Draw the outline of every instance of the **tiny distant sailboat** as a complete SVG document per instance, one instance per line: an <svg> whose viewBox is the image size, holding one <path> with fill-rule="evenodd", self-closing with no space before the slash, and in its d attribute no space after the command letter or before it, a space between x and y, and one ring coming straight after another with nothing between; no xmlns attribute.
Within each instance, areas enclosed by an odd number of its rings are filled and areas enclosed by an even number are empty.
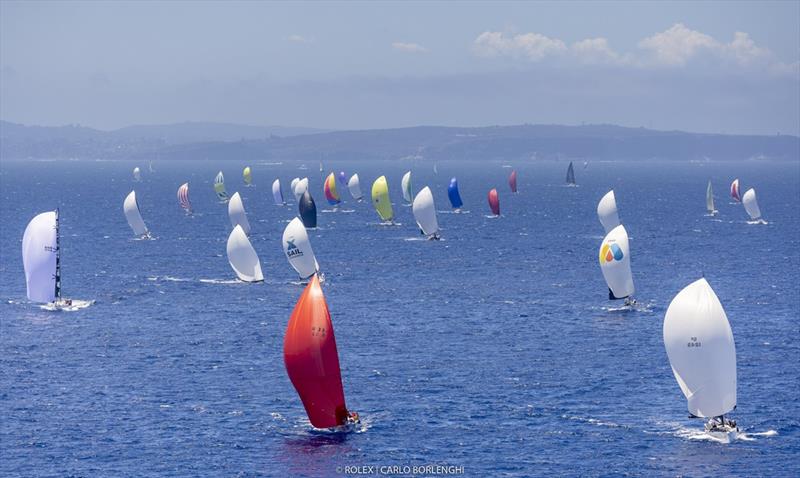
<svg viewBox="0 0 800 478"><path fill-rule="evenodd" d="M281 206L286 204L286 203L283 197L281 186L280 179L275 179L272 185L272 192L275 205Z"/></svg>
<svg viewBox="0 0 800 478"><path fill-rule="evenodd" d="M739 190L739 179L737 178L731 183L730 190L730 194L733 199L737 202L741 202L741 198Z"/></svg>
<svg viewBox="0 0 800 478"><path fill-rule="evenodd" d="M589 163L587 162L589 161L584 161L583 165L583 169L586 169L587 168Z"/></svg>
<svg viewBox="0 0 800 478"><path fill-rule="evenodd" d="M609 232L604 238L599 251L599 261L601 270L607 284L609 300L625 299L625 305L634 305L635 301L632 296L635 291L631 269L630 258L629 241L627 232L623 226L619 225Z"/></svg>
<svg viewBox="0 0 800 478"><path fill-rule="evenodd" d="M150 234L142 218L137 200L135 191L131 191L124 201L123 206L124 213L128 223L136 236L142 238L151 238Z"/></svg>
<svg viewBox="0 0 800 478"><path fill-rule="evenodd" d="M252 186L252 175L251 168L248 166L244 168L243 173L243 178L244 182L247 187Z"/></svg>
<svg viewBox="0 0 800 478"><path fill-rule="evenodd" d="M371 192L372 202L375 209L384 223L393 223L393 211L389 195L388 184L385 176L381 176L373 183Z"/></svg>
<svg viewBox="0 0 800 478"><path fill-rule="evenodd" d="M347 179L346 175L344 171L340 171L338 177L339 184L343 187L347 186Z"/></svg>
<svg viewBox="0 0 800 478"><path fill-rule="evenodd" d="M681 290L671 302L665 314L663 326L663 339L668 357L674 376L687 400L687 408L693 418L709 418L705 426L706 434L726 444L736 439L739 430L735 422L723 416L737 407L737 379L735 342L726 314L716 294L705 279L701 278Z"/></svg>
<svg viewBox="0 0 800 478"><path fill-rule="evenodd" d="M433 196L430 188L426 186L415 196L412 206L412 211L415 219L422 233L429 239L436 240L440 240L439 229Z"/></svg>
<svg viewBox="0 0 800 478"><path fill-rule="evenodd" d="M293 193L297 201L299 202L304 192L308 191L308 185L309 181L307 177L305 177L297 182L293 188Z"/></svg>
<svg viewBox="0 0 800 478"><path fill-rule="evenodd" d="M360 422L357 413L348 411L346 407L337 348L329 310L318 277L314 275L302 293L289 319L284 340L284 361L287 373L303 404L312 427L320 429L332 429L336 431L349 431Z"/></svg>
<svg viewBox="0 0 800 478"><path fill-rule="evenodd" d="M414 198L411 179L411 171L407 171L403 176L401 182L401 187L404 200L409 204L413 203Z"/></svg>
<svg viewBox="0 0 800 478"><path fill-rule="evenodd" d="M433 172L438 175L438 168L436 163L434 163L433 168Z"/></svg>
<svg viewBox="0 0 800 478"><path fill-rule="evenodd" d="M148 169L150 173L154 173L155 171L154 167L153 166L153 162L152 160L148 162Z"/></svg>
<svg viewBox="0 0 800 478"><path fill-rule="evenodd" d="M305 226L300 218L294 218L287 226L284 231L282 236L283 250L290 264L297 272L301 280L308 280L315 274L319 272L319 266L314 255Z"/></svg>
<svg viewBox="0 0 800 478"><path fill-rule="evenodd" d="M450 181L448 188L448 197L451 203L452 207L456 213L460 212L463 205L463 202L460 196L457 178L453 177Z"/></svg>
<svg viewBox="0 0 800 478"><path fill-rule="evenodd" d="M240 225L236 225L228 238L226 248L227 255L230 265L240 280L246 282L262 282L264 278L262 273L260 261L245 232Z"/></svg>
<svg viewBox="0 0 800 478"><path fill-rule="evenodd" d="M319 167L319 172L322 173L324 171L323 164L320 160Z"/></svg>
<svg viewBox="0 0 800 478"><path fill-rule="evenodd" d="M214 183L214 189L220 202L224 203L228 202L229 197L226 191L224 180L224 176L222 172L223 171L219 171L215 178Z"/></svg>
<svg viewBox="0 0 800 478"><path fill-rule="evenodd" d="M298 210L303 223L306 228L317 228L317 210L315 202L309 191L306 190L301 197L298 203Z"/></svg>
<svg viewBox="0 0 800 478"><path fill-rule="evenodd" d="M324 186L324 192L326 199L331 206L334 206L334 210L338 206L341 201L336 185L336 177L333 172L328 175L325 181Z"/></svg>
<svg viewBox="0 0 800 478"><path fill-rule="evenodd" d="M351 195L356 201L361 202L363 199L363 194L360 187L360 181L357 173L351 176L347 183L347 186L349 190Z"/></svg>
<svg viewBox="0 0 800 478"><path fill-rule="evenodd" d="M22 242L22 258L26 281L27 297L30 301L45 304L44 308L48 310L75 310L84 308L92 305L94 301L75 300L62 297L61 284L61 255L60 244L59 211L55 210L38 214L29 222L24 232Z"/></svg>
<svg viewBox="0 0 800 478"><path fill-rule="evenodd" d="M179 203L181 207L188 215L192 215L192 207L189 198L189 187L188 182L180 186L177 191L177 196Z"/></svg>
<svg viewBox="0 0 800 478"><path fill-rule="evenodd" d="M706 197L706 205L707 211L710 216L714 216L719 212L715 208L714 204L714 200L712 184L710 179L707 186Z"/></svg>
<svg viewBox="0 0 800 478"><path fill-rule="evenodd" d="M228 206L228 213L232 228L236 228L237 225L241 227L245 234L249 235L251 230L246 214L241 197L237 191L230 199Z"/></svg>
<svg viewBox="0 0 800 478"><path fill-rule="evenodd" d="M612 190L603 196L599 202L597 208L597 215L607 235L612 230L621 224L618 214L614 191Z"/></svg>
<svg viewBox="0 0 800 478"><path fill-rule="evenodd" d="M570 161L567 171L566 179L566 183L570 186L576 186L575 176L574 171L573 163L574 162Z"/></svg>
<svg viewBox="0 0 800 478"><path fill-rule="evenodd" d="M491 210L494 216L499 216L500 214L499 197L496 189L491 189L488 194L488 201Z"/></svg>
<svg viewBox="0 0 800 478"><path fill-rule="evenodd" d="M517 173L514 169L511 173L508 180L509 186L510 188L512 193L517 193Z"/></svg>
<svg viewBox="0 0 800 478"><path fill-rule="evenodd" d="M139 167L135 167L133 170L133 179L138 182L141 181L141 172Z"/></svg>
<svg viewBox="0 0 800 478"><path fill-rule="evenodd" d="M742 203L747 213L752 220L747 222L750 224L768 224L761 216L761 213L757 201L755 189L751 188L746 191L742 197Z"/></svg>

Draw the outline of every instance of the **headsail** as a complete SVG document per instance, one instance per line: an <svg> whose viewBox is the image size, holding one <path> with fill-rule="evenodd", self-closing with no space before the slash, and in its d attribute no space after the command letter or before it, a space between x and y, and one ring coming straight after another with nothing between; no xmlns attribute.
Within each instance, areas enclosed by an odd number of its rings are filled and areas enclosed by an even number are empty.
<svg viewBox="0 0 800 478"><path fill-rule="evenodd" d="M512 193L517 193L517 173L514 169L511 173L508 180L510 188Z"/></svg>
<svg viewBox="0 0 800 478"><path fill-rule="evenodd" d="M419 227L425 235L430 237L438 234L439 229L433 196L430 188L426 186L416 196L413 202L412 209L414 217Z"/></svg>
<svg viewBox="0 0 800 478"><path fill-rule="evenodd" d="M573 164L571 160L570 162L567 170L566 181L568 185L576 185L574 170Z"/></svg>
<svg viewBox="0 0 800 478"><path fill-rule="evenodd" d="M746 191L742 197L742 202L746 211L750 217L752 221L757 221L761 219L761 213L757 201L755 189L751 188Z"/></svg>
<svg viewBox="0 0 800 478"><path fill-rule="evenodd" d="M735 343L726 314L718 298L706 280L702 278L682 289L671 302L666 312L663 325L663 337L666 350L674 375L687 401L688 410L694 417L718 417L733 410L737 402L737 380Z"/></svg>
<svg viewBox="0 0 800 478"><path fill-rule="evenodd" d="M317 228L317 211L315 203L309 191L305 191L299 201L298 207L300 216L305 227L308 228Z"/></svg>
<svg viewBox="0 0 800 478"><path fill-rule="evenodd" d="M412 203L414 198L413 193L411 179L411 171L407 171L403 176L401 182L401 187L404 200L408 203Z"/></svg>
<svg viewBox="0 0 800 478"><path fill-rule="evenodd" d="M123 208L127 221L136 236L144 236L148 234L148 230L142 218L137 200L135 191L131 191L124 201Z"/></svg>
<svg viewBox="0 0 800 478"><path fill-rule="evenodd" d="M318 277L314 275L297 302L289 320L284 340L284 361L288 376L302 401L311 424L317 428L329 428L345 425L349 414L345 402L339 361L334 331L329 312Z"/></svg>
<svg viewBox="0 0 800 478"><path fill-rule="evenodd" d="M229 198L225 187L224 180L224 176L222 172L223 171L219 171L214 181L214 189L218 197L221 202L227 202Z"/></svg>
<svg viewBox="0 0 800 478"><path fill-rule="evenodd" d="M454 176L450 181L448 188L448 196L452 206L455 209L459 209L464 205L460 196L457 179Z"/></svg>
<svg viewBox="0 0 800 478"><path fill-rule="evenodd" d="M713 215L717 212L714 206L714 201L712 184L710 179L707 186L706 197L706 206L708 213Z"/></svg>
<svg viewBox="0 0 800 478"><path fill-rule="evenodd" d="M609 290L609 300L622 299L632 295L635 291L631 270L628 234L623 225L619 225L607 234L602 243L599 252L599 261L601 269Z"/></svg>
<svg viewBox="0 0 800 478"><path fill-rule="evenodd" d="M603 226L606 233L608 233L615 228L620 225L620 221L617 208L614 191L612 189L602 197L598 204L597 209L598 218Z"/></svg>
<svg viewBox="0 0 800 478"><path fill-rule="evenodd" d="M381 176L372 184L372 201L375 208L382 220L386 222L393 220L393 211L390 199L389 197L388 184L385 176Z"/></svg>
<svg viewBox="0 0 800 478"><path fill-rule="evenodd" d="M50 211L36 215L28 224L24 232L22 243L22 258L26 278L27 296L30 301L45 303L54 302L60 295L60 289L58 211Z"/></svg>
<svg viewBox="0 0 800 478"><path fill-rule="evenodd" d="M305 226L299 218L294 218L287 226L284 231L282 236L283 250L290 264L297 272L301 279L307 279L317 272L319 267L314 255Z"/></svg>
<svg viewBox="0 0 800 478"><path fill-rule="evenodd" d="M336 184L336 178L334 173L330 173L326 179L324 185L324 193L327 200L329 204L335 206L340 203L340 197L337 191Z"/></svg>
<svg viewBox="0 0 800 478"><path fill-rule="evenodd" d="M292 179L292 180L290 183L290 191L293 195L294 193L294 191L297 184L300 180L300 178L296 177Z"/></svg>
<svg viewBox="0 0 800 478"><path fill-rule="evenodd" d="M133 170L133 175L134 181L138 181L137 182L141 180L141 174L140 169L139 167L135 167Z"/></svg>
<svg viewBox="0 0 800 478"><path fill-rule="evenodd" d="M308 191L308 185L309 181L307 177L299 180L298 181L293 188L293 193L297 201L299 202L304 192Z"/></svg>
<svg viewBox="0 0 800 478"><path fill-rule="evenodd" d="M349 190L351 195L355 200L360 201L362 200L363 196L362 192L360 188L360 183L359 178L357 173L351 176L347 184Z"/></svg>
<svg viewBox="0 0 800 478"><path fill-rule="evenodd" d="M243 179L246 186L251 186L252 184L252 177L251 168L248 166L244 168L243 173Z"/></svg>
<svg viewBox="0 0 800 478"><path fill-rule="evenodd" d="M232 228L234 228L238 225L241 226L245 234L249 235L251 229L246 214L241 197L237 191L230 199L228 206L228 213Z"/></svg>
<svg viewBox="0 0 800 478"><path fill-rule="evenodd" d="M488 200L492 213L496 216L500 216L499 197L496 189L491 189L488 194Z"/></svg>
<svg viewBox="0 0 800 478"><path fill-rule="evenodd" d="M180 186L177 191L177 197L179 201L180 206L185 210L187 214L192 214L192 209L191 204L189 198L189 187L188 182Z"/></svg>
<svg viewBox="0 0 800 478"><path fill-rule="evenodd" d="M275 205L284 205L285 203L282 192L281 187L280 179L276 179L272 185L272 192Z"/></svg>
<svg viewBox="0 0 800 478"><path fill-rule="evenodd" d="M237 225L230 234L227 243L226 250L228 259L231 266L239 279L246 282L258 282L264 280L259 259L246 234L240 225Z"/></svg>
<svg viewBox="0 0 800 478"><path fill-rule="evenodd" d="M730 190L731 197L738 202L741 202L741 198L739 192L739 179L737 178L731 183Z"/></svg>

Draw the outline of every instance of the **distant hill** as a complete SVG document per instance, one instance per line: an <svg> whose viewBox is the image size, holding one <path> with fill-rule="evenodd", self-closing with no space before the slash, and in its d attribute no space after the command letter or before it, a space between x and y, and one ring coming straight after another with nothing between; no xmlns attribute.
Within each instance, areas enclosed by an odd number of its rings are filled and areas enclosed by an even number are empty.
<svg viewBox="0 0 800 478"><path fill-rule="evenodd" d="M761 159L800 160L800 137L783 135L770 136L702 134L674 131L662 131L606 125L567 126L553 125L535 125L472 127L468 128L427 126L391 129L325 132L300 128L258 127L209 123L185 123L173 125L137 126L106 132L75 126L52 128L25 126L4 122L0 126L0 154L3 158L62 157L120 159L147 159L157 155L159 159L256 160L296 160L343 159L356 160L418 158L433 160L459 160L617 159L732 160Z"/></svg>

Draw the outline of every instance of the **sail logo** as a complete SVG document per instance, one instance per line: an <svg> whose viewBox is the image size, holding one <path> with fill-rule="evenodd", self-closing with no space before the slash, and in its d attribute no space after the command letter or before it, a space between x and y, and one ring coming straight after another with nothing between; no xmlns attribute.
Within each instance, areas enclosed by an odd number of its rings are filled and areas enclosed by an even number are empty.
<svg viewBox="0 0 800 478"><path fill-rule="evenodd" d="M607 243L602 246L599 256L599 260L601 265L615 261L620 261L623 259L624 255L620 247L615 243Z"/></svg>
<svg viewBox="0 0 800 478"><path fill-rule="evenodd" d="M299 248L299 247L294 244L294 239L290 240L287 240L287 248L286 252L287 258L291 259L297 257L303 256L303 252Z"/></svg>

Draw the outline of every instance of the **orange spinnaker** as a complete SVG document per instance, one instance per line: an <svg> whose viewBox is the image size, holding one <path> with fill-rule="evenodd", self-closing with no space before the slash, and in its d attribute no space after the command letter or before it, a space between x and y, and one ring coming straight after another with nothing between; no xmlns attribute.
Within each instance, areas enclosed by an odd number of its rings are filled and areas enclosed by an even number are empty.
<svg viewBox="0 0 800 478"><path fill-rule="evenodd" d="M284 340L284 360L287 372L304 405L311 424L317 428L330 428L345 424L348 414L345 402L338 356L332 323L327 305L317 276L314 275L299 299L290 317Z"/></svg>

